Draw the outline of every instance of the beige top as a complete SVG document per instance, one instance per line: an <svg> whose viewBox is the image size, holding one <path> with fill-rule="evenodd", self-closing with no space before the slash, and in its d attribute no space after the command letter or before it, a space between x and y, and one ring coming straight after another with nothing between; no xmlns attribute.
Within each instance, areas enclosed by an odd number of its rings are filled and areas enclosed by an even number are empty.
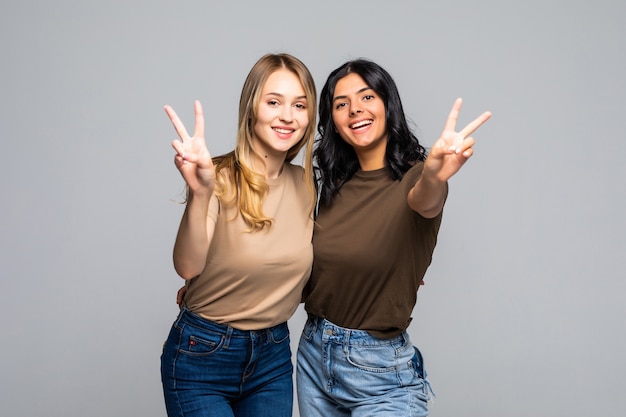
<svg viewBox="0 0 626 417"><path fill-rule="evenodd" d="M256 330L271 327L286 321L291 317L300 302L303 288L309 277L313 258L312 243L313 221L310 214L310 198L303 178L304 170L298 166L286 164L280 176L276 179L267 180L270 189L263 204L263 213L275 220L270 228L259 232L245 232L249 228L237 214L237 207L224 207L214 195L209 206L209 221L216 222L215 231L208 255L206 267L202 274L189 281L185 301L188 308L195 313L209 320L243 330Z"/></svg>

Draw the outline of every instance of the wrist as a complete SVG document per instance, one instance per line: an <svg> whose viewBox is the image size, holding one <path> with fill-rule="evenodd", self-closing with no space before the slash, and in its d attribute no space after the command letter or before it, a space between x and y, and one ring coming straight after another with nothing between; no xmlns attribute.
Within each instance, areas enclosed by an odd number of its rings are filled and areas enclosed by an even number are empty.
<svg viewBox="0 0 626 417"><path fill-rule="evenodd" d="M196 200L209 200L213 193L213 187L201 187L193 189L189 187L187 189L187 201Z"/></svg>

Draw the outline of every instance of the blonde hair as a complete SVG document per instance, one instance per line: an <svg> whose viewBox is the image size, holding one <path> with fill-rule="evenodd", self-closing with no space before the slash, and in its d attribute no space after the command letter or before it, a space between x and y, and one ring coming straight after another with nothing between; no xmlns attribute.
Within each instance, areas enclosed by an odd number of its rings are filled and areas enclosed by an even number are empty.
<svg viewBox="0 0 626 417"><path fill-rule="evenodd" d="M252 160L254 151L252 147L253 127L257 118L257 111L263 87L270 75L280 69L286 69L297 76L305 91L309 124L301 140L287 151L285 163L292 161L304 147L304 160L305 182L310 198L310 215L312 215L316 197L312 161L313 142L315 134L317 101L314 80L307 67L298 59L291 55L282 53L280 54L267 54L260 58L249 72L242 89L239 105L239 123L235 149L230 153L213 158L216 171L216 195L225 204L237 204L239 214L252 232L271 227L273 219L263 215L262 204L269 188L263 175L252 169Z"/></svg>

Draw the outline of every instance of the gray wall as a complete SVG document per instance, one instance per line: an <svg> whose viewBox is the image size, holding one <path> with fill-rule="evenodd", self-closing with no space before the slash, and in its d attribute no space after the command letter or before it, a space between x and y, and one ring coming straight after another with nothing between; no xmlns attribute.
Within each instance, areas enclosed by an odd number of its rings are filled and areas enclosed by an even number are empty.
<svg viewBox="0 0 626 417"><path fill-rule="evenodd" d="M172 270L171 249L183 206L177 204L184 184L175 168L170 141L176 136L161 107L169 103L191 124L193 99L203 100L209 148L215 155L231 149L234 139L238 95L248 69L263 53L285 51L300 57L310 68L320 89L328 73L349 58L365 56L382 64L397 79L407 111L427 146L435 140L455 97L465 97L462 124L489 108L495 116L476 134L475 156L452 182L439 244L419 297L409 333L424 353L436 397L432 417L617 416L626 415L624 273L626 148L623 130L626 63L626 3L618 0L580 1L326 1L308 2L144 1L57 1L3 2L0 18L0 132L2 136L0 247L0 414L4 416L165 416L158 369L161 345L177 310L174 294L182 282ZM304 320L301 308L291 322L294 348Z"/></svg>

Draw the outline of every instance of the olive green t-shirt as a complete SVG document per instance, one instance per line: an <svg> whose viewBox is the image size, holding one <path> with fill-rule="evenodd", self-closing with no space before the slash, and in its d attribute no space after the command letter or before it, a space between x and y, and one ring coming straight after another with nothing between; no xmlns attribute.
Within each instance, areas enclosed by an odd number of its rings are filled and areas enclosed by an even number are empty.
<svg viewBox="0 0 626 417"><path fill-rule="evenodd" d="M426 219L408 207L407 194L421 174L424 163L419 162L407 172L401 181L393 181L385 168L372 171L359 171L341 188L332 205L320 207L313 233L314 260L312 274L304 293L305 308L308 313L324 318L339 326L367 331L376 337L387 338L396 336L408 327L420 284L431 261L442 217L441 213L433 219Z"/></svg>
<svg viewBox="0 0 626 417"><path fill-rule="evenodd" d="M305 183L304 170L298 166L286 164L279 178L266 180L270 189L263 202L263 213L274 220L272 226L259 232L247 232L248 227L238 213L237 207L222 205L214 195L209 205L208 221L215 222L215 230L209 250L205 269L199 276L188 281L185 302L190 310L206 319L242 330L259 330L285 322L291 317L301 301L302 290L310 275L313 253L311 240L313 228L310 197Z"/></svg>

